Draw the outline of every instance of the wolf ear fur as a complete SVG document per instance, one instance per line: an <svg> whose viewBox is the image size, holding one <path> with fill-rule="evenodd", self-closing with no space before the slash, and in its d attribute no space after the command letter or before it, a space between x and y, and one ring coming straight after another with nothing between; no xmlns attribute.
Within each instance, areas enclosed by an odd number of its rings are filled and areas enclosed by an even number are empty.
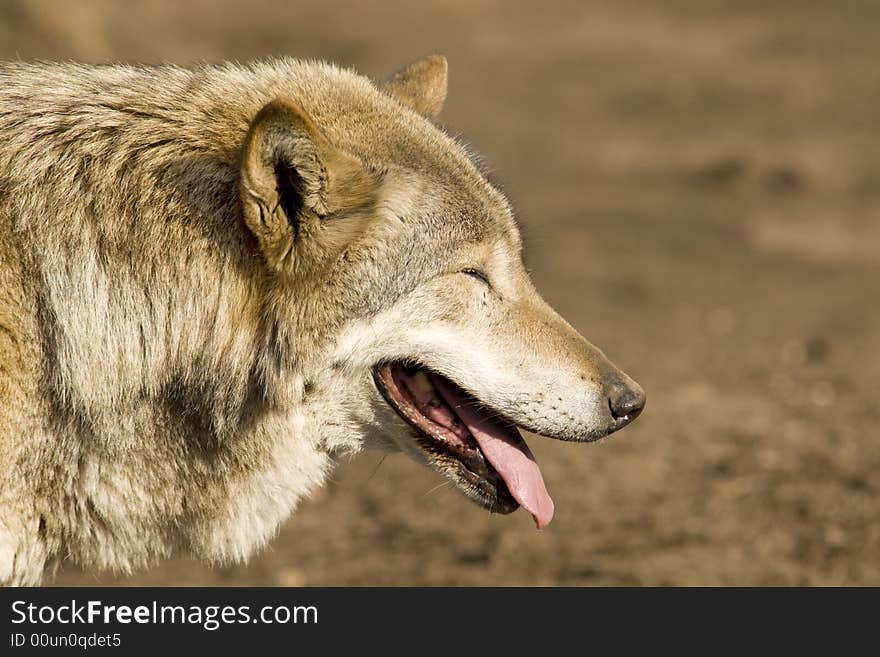
<svg viewBox="0 0 880 657"><path fill-rule="evenodd" d="M345 196L362 187L363 167L358 159L333 147L304 110L290 100L277 99L264 106L252 121L242 149L239 187L246 224L257 240L268 264L274 268L280 268L292 249L300 230L300 223L308 214L320 218L338 209L346 201Z"/></svg>
<svg viewBox="0 0 880 657"><path fill-rule="evenodd" d="M417 61L405 67L397 72L382 86L382 90L403 104L428 117L435 117L441 110L447 94L448 64L446 58L440 55L432 55Z"/></svg>

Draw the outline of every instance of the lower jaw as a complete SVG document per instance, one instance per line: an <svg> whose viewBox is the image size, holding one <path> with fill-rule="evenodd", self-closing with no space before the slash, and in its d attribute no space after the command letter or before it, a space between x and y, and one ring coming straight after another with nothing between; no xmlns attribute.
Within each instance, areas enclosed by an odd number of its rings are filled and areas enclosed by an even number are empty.
<svg viewBox="0 0 880 657"><path fill-rule="evenodd" d="M460 491L473 502L491 512L503 514L511 513L520 507L499 475L490 469L483 456L475 457L482 460L481 469L486 469L486 474L478 473L468 467L462 458L458 457L452 449L428 435L397 410L396 402L392 399L378 370L374 370L373 376L377 388L389 406L395 410L396 414L408 424L415 433L413 439L427 458L432 467L455 484Z"/></svg>
<svg viewBox="0 0 880 657"><path fill-rule="evenodd" d="M512 496L504 483L498 478L498 482L491 482L488 478L478 475L470 470L462 463L456 461L457 475L451 476L447 475L467 497L480 506L494 513L507 514L511 513L519 508L519 504Z"/></svg>

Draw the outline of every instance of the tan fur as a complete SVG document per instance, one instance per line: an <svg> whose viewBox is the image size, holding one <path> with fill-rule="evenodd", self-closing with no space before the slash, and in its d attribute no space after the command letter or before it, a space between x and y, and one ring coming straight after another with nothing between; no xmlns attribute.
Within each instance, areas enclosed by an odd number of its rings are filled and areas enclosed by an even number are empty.
<svg viewBox="0 0 880 657"><path fill-rule="evenodd" d="M540 300L522 268L518 234L505 198L482 177L465 150L422 115L438 112L446 92L446 60L432 58L401 71L382 90L360 75L325 64L286 60L195 69L12 63L0 65L0 481L0 584L38 584L47 568L65 559L91 567L130 571L182 549L214 563L240 560L265 543L304 495L321 484L337 455L369 445L393 446L412 452L408 431L376 392L369 369L384 358L418 356L533 429L581 440L597 429L604 397L594 383L618 371ZM493 278L491 292L460 272L477 265ZM551 413L546 394L567 400ZM463 334L482 350L465 350Z"/></svg>

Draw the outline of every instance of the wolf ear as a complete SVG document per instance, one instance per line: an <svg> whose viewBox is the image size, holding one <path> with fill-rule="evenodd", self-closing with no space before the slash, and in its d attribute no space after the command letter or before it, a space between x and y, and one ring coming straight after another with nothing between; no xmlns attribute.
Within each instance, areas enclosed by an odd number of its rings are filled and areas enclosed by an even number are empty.
<svg viewBox="0 0 880 657"><path fill-rule="evenodd" d="M396 72L382 87L383 91L410 108L428 117L435 117L441 110L447 94L448 64L446 58L440 55L432 55L417 61Z"/></svg>
<svg viewBox="0 0 880 657"><path fill-rule="evenodd" d="M274 268L279 268L290 252L299 233L301 221L309 214L321 219L346 201L337 193L343 190L350 196L361 187L359 181L364 178L363 167L358 159L333 147L302 108L290 100L277 99L264 106L252 121L242 149L239 188L246 224L258 241L267 263Z"/></svg>

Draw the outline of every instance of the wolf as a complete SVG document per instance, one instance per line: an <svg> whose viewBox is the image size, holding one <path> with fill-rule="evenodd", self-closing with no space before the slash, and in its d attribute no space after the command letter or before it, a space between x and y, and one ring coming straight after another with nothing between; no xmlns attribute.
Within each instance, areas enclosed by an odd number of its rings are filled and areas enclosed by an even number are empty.
<svg viewBox="0 0 880 657"><path fill-rule="evenodd" d="M509 513L521 506L544 528L555 511L537 464L518 429L568 441L594 441L630 423L644 408L645 392L542 300L523 266L521 237L509 202L483 172L475 155L436 123L447 93L447 61L433 55L401 69L382 84L331 64L283 58L244 65L160 66L0 63L0 584L36 585L65 559L87 568L131 572L180 550L212 563L240 562L265 543L307 494L321 485L339 457L368 447L401 451L446 476L471 500L492 512Z"/></svg>

